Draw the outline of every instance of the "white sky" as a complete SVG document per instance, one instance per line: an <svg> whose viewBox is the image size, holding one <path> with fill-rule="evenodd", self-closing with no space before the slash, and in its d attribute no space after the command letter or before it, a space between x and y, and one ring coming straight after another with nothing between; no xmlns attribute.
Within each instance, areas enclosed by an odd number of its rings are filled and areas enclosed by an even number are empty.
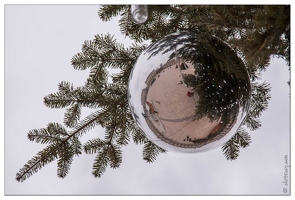
<svg viewBox="0 0 295 200"><path fill-rule="evenodd" d="M43 101L44 96L57 91L57 84L63 80L71 82L76 86L82 85L88 75L87 71L75 71L70 63L72 56L81 51L81 46L84 41L93 39L95 34L113 33L116 39L127 46L131 43L120 34L117 21L102 22L97 15L99 5L5 5L5 82L5 136L4 141L5 147L4 164L5 170L4 195L156 195L283 195L284 182L284 156L288 155L290 163L290 108L289 87L286 83L289 79L289 71L283 60L274 59L263 77L272 87L271 93L272 97L268 110L264 112L261 118L262 128L251 133L252 141L250 147L241 150L239 158L235 161L227 161L219 148L208 152L196 154L183 154L175 153L161 154L153 164L147 164L142 158L142 146L131 143L123 149L123 161L119 169L112 169L108 167L104 175L99 179L94 178L91 173L95 155L82 155L74 159L70 172L65 179L61 179L56 176L56 161L48 165L22 183L18 183L15 179L15 175L23 165L45 146L31 142L27 138L27 132L35 128L44 128L48 122L63 122L64 110L51 109L44 106ZM102 128L98 127L82 138L83 142L96 136L104 134ZM82 112L85 117L89 110Z"/></svg>

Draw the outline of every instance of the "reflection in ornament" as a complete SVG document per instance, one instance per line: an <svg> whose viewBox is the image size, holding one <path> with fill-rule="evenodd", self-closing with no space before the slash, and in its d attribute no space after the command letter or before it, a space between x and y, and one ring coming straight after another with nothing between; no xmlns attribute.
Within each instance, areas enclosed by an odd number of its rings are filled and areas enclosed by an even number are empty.
<svg viewBox="0 0 295 200"><path fill-rule="evenodd" d="M217 38L209 38L205 41L203 37L196 34L184 32L171 34L150 45L141 55L138 59L130 75L129 84L129 105L135 120L138 125L150 140L161 147L168 150L184 152L198 152L214 148L223 144L231 138L236 132L242 123L248 111L250 95L250 82L249 77L243 62L230 47Z"/></svg>

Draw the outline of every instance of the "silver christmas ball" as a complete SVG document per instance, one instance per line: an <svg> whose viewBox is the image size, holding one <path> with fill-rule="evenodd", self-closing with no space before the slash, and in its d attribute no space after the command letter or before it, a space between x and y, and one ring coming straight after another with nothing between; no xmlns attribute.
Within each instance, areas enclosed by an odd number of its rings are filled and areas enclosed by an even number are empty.
<svg viewBox="0 0 295 200"><path fill-rule="evenodd" d="M139 56L130 75L128 93L129 101L129 105L136 123L145 134L152 142L169 151L185 152L192 153L212 149L221 146L235 134L243 122L247 114L249 106L251 89L249 76L243 62L236 53L226 43L215 37L207 37L203 35L187 32L181 32L168 35L152 44Z"/></svg>

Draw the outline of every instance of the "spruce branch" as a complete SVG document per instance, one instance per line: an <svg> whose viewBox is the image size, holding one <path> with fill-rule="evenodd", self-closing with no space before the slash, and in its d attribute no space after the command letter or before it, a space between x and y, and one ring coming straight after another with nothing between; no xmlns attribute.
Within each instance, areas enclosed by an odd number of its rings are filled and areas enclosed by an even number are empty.
<svg viewBox="0 0 295 200"><path fill-rule="evenodd" d="M64 124L68 127L74 127L76 125L80 118L81 112L81 105L78 103L76 103L71 106L72 107L67 108L64 116Z"/></svg>
<svg viewBox="0 0 295 200"><path fill-rule="evenodd" d="M77 136L73 136L69 141L70 141L72 150L75 156L80 156L78 155L82 154L82 145L78 137Z"/></svg>
<svg viewBox="0 0 295 200"><path fill-rule="evenodd" d="M59 158L58 163L58 169L57 173L58 177L64 178L67 174L68 172L73 159L73 156L81 154L81 144L79 141L75 140L71 140L71 142L67 142L68 138L62 141L56 141L52 142L46 147L42 150L38 152L36 156L35 156L25 164L23 168L22 167L16 175L16 180L20 182L22 182L28 178L42 168L42 167L58 158Z"/></svg>
<svg viewBox="0 0 295 200"><path fill-rule="evenodd" d="M103 111L96 111L87 116L86 118L82 120L75 126L74 131L71 132L69 136L65 141L66 141L75 136L80 136L84 133L87 132L95 127L95 126L100 124L100 118L106 113Z"/></svg>
<svg viewBox="0 0 295 200"><path fill-rule="evenodd" d="M28 139L31 141L35 141L36 143L47 144L53 143L55 142L59 142L63 140L63 138L67 137L68 135L64 127L61 125L57 123L49 123L47 126L47 128L39 129L34 129L28 132Z"/></svg>
<svg viewBox="0 0 295 200"><path fill-rule="evenodd" d="M120 145L116 145L114 144L110 141L102 140L98 138L90 140L84 144L84 147L85 153L89 154L93 154L97 153L93 166L93 170L92 174L96 177L100 178L105 171L108 165L112 168L118 168L120 165L122 161L122 153Z"/></svg>
<svg viewBox="0 0 295 200"><path fill-rule="evenodd" d="M223 145L222 148L223 153L227 160L236 160L239 154L239 146L235 140L236 140L234 135L234 137L232 138Z"/></svg>
<svg viewBox="0 0 295 200"><path fill-rule="evenodd" d="M141 130L140 130L136 127L134 126L133 130L131 131L133 142L136 144L142 144L146 141L148 140Z"/></svg>
<svg viewBox="0 0 295 200"><path fill-rule="evenodd" d="M73 85L68 82L62 81L62 82L58 84L58 92L50 94L44 97L44 102L45 106L52 108L63 108L69 106L78 102L78 100L74 94L75 94L74 91L75 91Z"/></svg>
<svg viewBox="0 0 295 200"><path fill-rule="evenodd" d="M108 146L104 146L98 153L95 158L93 165L93 169L92 173L94 176L95 177L100 178L102 176L106 169L109 163L109 159L108 154L109 151Z"/></svg>
<svg viewBox="0 0 295 200"><path fill-rule="evenodd" d="M118 16L122 11L123 10L128 9L129 5L104 5L99 9L98 14L101 20L102 19L104 21L109 21L114 17Z"/></svg>
<svg viewBox="0 0 295 200"><path fill-rule="evenodd" d="M73 160L74 153L73 148L68 142L64 142L60 145L59 152L60 150L59 157L57 164L57 173L58 177L63 178L65 178L68 173L70 169L71 164Z"/></svg>
<svg viewBox="0 0 295 200"><path fill-rule="evenodd" d="M251 130L255 130L261 127L261 123L259 119L259 118L264 110L265 111L268 107L269 102L271 97L269 93L270 93L271 89L270 85L265 82L261 83L256 82L252 82L252 86L251 97L249 112L247 116L246 117L244 124Z"/></svg>
<svg viewBox="0 0 295 200"><path fill-rule="evenodd" d="M19 171L16 175L16 179L18 182L22 182L28 178L35 173L36 173L47 163L43 162L41 162L40 156L35 156L25 164Z"/></svg>
<svg viewBox="0 0 295 200"><path fill-rule="evenodd" d="M255 117L253 113L253 112L250 111L247 116L244 122L244 123L251 131L259 129L261 126L261 120L260 122L259 118Z"/></svg>
<svg viewBox="0 0 295 200"><path fill-rule="evenodd" d="M238 132L236 134L236 138L237 136L238 143L240 147L245 148L249 146L251 142L251 138L249 134L244 128L240 128Z"/></svg>
<svg viewBox="0 0 295 200"><path fill-rule="evenodd" d="M240 152L240 148L244 148L249 146L251 142L251 138L249 134L244 128L240 128L236 134L228 141L222 146L222 149L223 153L227 160L236 160L238 157Z"/></svg>
<svg viewBox="0 0 295 200"><path fill-rule="evenodd" d="M44 166L52 161L56 159L57 155L56 149L57 150L58 143L54 144L52 144L48 146L41 151L38 152L36 156L35 156L24 165L19 171L16 175L16 179L18 182L22 182L28 178L35 173L36 173Z"/></svg>
<svg viewBox="0 0 295 200"><path fill-rule="evenodd" d="M114 168L118 168L122 162L122 153L121 149L119 145L110 144L109 147L109 155L110 163L110 167L116 169Z"/></svg>
<svg viewBox="0 0 295 200"><path fill-rule="evenodd" d="M163 149L152 142L148 140L149 141L145 141L144 145L143 154L143 158L146 162L150 163L154 162L158 154L159 155L161 153L166 153L166 150Z"/></svg>
<svg viewBox="0 0 295 200"><path fill-rule="evenodd" d="M106 145L106 142L105 141L100 139L101 138L97 138L89 140L83 145L84 151L87 154L93 154L98 153L98 152L102 147Z"/></svg>
<svg viewBox="0 0 295 200"><path fill-rule="evenodd" d="M100 112L96 112L89 116L76 126L76 130L66 135L68 136L62 140L49 140L47 136L61 134L65 135L64 130L61 125L53 124L49 124L49 128L45 129L35 130L29 132L29 138L34 141L35 140L45 143L49 143L50 144L41 151L37 153L37 155L27 162L22 169L20 169L16 176L16 180L21 182L35 173L45 165L59 157L60 159L58 163L58 177L65 177L68 172L73 156L81 154L81 145L79 141L75 137L79 136L83 133L89 130L95 126L96 121L99 117Z"/></svg>

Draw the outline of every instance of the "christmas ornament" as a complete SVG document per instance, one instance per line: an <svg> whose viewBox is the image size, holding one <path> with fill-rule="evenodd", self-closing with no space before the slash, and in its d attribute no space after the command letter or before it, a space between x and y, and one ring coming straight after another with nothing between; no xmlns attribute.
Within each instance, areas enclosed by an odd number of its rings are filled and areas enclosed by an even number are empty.
<svg viewBox="0 0 295 200"><path fill-rule="evenodd" d="M237 131L243 122L247 114L249 106L251 89L249 76L243 62L232 48L216 37L211 37L195 33L181 32L168 35L152 44L139 56L135 65L130 75L128 93L129 105L136 123L150 140L159 146L167 150L183 152L198 152L211 149L220 146L230 139Z"/></svg>

